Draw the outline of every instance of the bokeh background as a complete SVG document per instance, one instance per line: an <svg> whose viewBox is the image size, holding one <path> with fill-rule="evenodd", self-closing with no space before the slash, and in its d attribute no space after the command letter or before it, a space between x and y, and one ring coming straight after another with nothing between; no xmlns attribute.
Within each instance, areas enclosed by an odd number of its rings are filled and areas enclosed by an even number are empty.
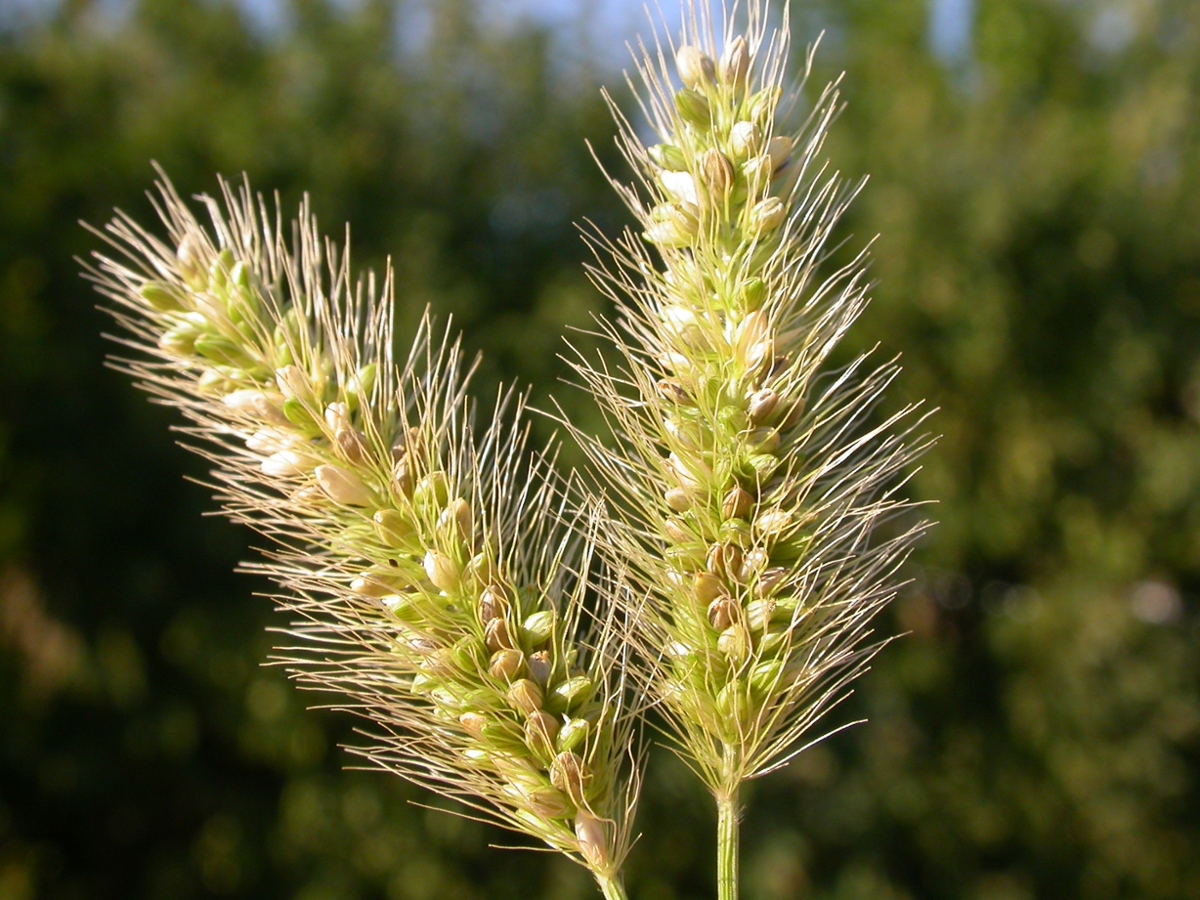
<svg viewBox="0 0 1200 900"><path fill-rule="evenodd" d="M72 259L98 246L77 221L104 222L114 205L148 217L149 160L161 161L185 193L215 189L214 172L248 176L291 208L306 189L327 229L351 222L360 264L396 260L402 322L427 305L454 317L485 361L479 386L518 377L587 414L554 358L563 332L605 306L581 274L585 252L570 223L587 216L612 233L627 221L583 144L615 164L601 83L623 104L624 42L645 25L634 2L427 0L66 0L0 4L0 899L189 900L208 897L313 900L567 900L594 896L583 873L549 855L491 850L505 835L410 803L438 803L386 776L346 770L352 722L315 711L265 659L273 613L234 564L251 556L251 535L210 516L201 463L173 444L171 411L153 406L104 365L106 321ZM941 522L913 560L913 581L880 629L911 634L886 651L841 716L872 720L808 752L790 768L755 785L744 833L746 900L1054 900L1200 897L1200 4L1193 0L798 0L793 7L801 45L825 30L815 86L844 70L847 108L827 149L837 169L873 177L844 231L855 246L875 235L877 298L850 341L905 354L906 374L889 402L928 397L943 439L912 484ZM656 752L628 880L636 900L712 897L712 816L707 799L666 752Z"/></svg>

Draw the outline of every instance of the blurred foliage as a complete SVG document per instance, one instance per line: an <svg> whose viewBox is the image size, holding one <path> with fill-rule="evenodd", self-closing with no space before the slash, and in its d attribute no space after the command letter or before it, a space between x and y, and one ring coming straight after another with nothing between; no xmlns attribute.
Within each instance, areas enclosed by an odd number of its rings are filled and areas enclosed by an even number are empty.
<svg viewBox="0 0 1200 900"><path fill-rule="evenodd" d="M252 579L231 569L252 554L249 535L209 517L200 464L170 443L171 416L103 368L105 319L72 259L97 247L76 221L104 222L113 204L147 217L148 160L159 159L184 191L214 190L214 172L242 173L293 208L305 189L331 232L352 221L359 263L397 265L402 329L428 304L466 328L468 345L485 353L482 385L515 377L551 389L561 334L603 306L584 280L573 222L588 217L612 234L626 220L583 146L588 138L611 165L611 126L595 85L620 79L534 24L501 27L472 1L292 0L278 32L255 31L234 7L210 0L144 0L125 13L77 1L41 22L12 19L0 30L0 787L0 898L36 898L563 898L592 896L582 873L550 857L489 849L509 836L407 802L432 802L388 776L343 771L352 722L316 711L265 661L275 620ZM746 900L1179 898L1200 895L1200 6L1192 0L978 0L972 52L945 63L929 55L925 0L810 0L795 5L801 40L827 30L813 86L845 69L847 106L828 148L837 169L873 175L846 230L854 247L877 232L877 297L851 340L905 356L906 372L890 402L929 397L943 440L912 484L942 522L911 567L915 579L880 632L911 634L888 649L835 721L870 717L754 787L744 834ZM712 895L710 803L667 753L655 754L630 892L648 900ZM567 389L554 392L585 417L588 407Z"/></svg>

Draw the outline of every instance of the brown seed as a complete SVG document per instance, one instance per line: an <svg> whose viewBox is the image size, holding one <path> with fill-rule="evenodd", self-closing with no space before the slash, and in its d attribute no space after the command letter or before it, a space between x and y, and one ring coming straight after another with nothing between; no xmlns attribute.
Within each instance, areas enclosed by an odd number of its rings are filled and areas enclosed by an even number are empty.
<svg viewBox="0 0 1200 900"><path fill-rule="evenodd" d="M723 200L733 185L734 174L733 167L723 153L714 148L706 152L701 161L701 172L706 186L714 199Z"/></svg>
<svg viewBox="0 0 1200 900"><path fill-rule="evenodd" d="M541 688L534 682L529 679L523 678L515 681L511 684L506 694L506 699L511 707L527 715L531 715L540 709L543 701L543 694Z"/></svg>
<svg viewBox="0 0 1200 900"><path fill-rule="evenodd" d="M679 383L666 379L658 381L657 385L659 392L666 398L682 405L692 405L691 399L685 390Z"/></svg>
<svg viewBox="0 0 1200 900"><path fill-rule="evenodd" d="M748 402L747 412L752 421L759 424L769 419L779 403L779 396L773 389L762 389L751 395Z"/></svg>
<svg viewBox="0 0 1200 900"><path fill-rule="evenodd" d="M546 687L552 672L552 666L548 651L538 651L529 656L527 662L530 677L542 687Z"/></svg>
<svg viewBox="0 0 1200 900"><path fill-rule="evenodd" d="M491 656L489 663L489 673L492 677L506 681L510 681L517 677L524 667L524 656L519 650L511 649L498 651Z"/></svg>
<svg viewBox="0 0 1200 900"><path fill-rule="evenodd" d="M706 560L706 564L709 571L722 578L734 577L739 571L742 564L742 551L737 545L730 543L714 544L710 549Z"/></svg>
<svg viewBox="0 0 1200 900"><path fill-rule="evenodd" d="M491 621L503 616L506 612L509 605L500 588L490 584L482 593L479 600L479 615L481 623L486 626Z"/></svg>
<svg viewBox="0 0 1200 900"><path fill-rule="evenodd" d="M784 579L786 575L786 569L779 567L776 567L765 570L760 576L755 588L756 596L763 597L768 595L777 588Z"/></svg>
<svg viewBox="0 0 1200 900"><path fill-rule="evenodd" d="M722 502L722 514L725 519L747 519L754 505L754 497L740 486L736 486L727 493Z"/></svg>
<svg viewBox="0 0 1200 900"><path fill-rule="evenodd" d="M714 629L723 632L737 619L738 605L735 601L728 597L721 597L716 599L708 606L707 613L708 618Z"/></svg>
<svg viewBox="0 0 1200 900"><path fill-rule="evenodd" d="M396 462L393 471L392 479L395 489L406 498L411 498L414 488L414 481L410 461L404 457Z"/></svg>
<svg viewBox="0 0 1200 900"><path fill-rule="evenodd" d="M482 714L472 712L463 713L459 718L460 725L466 732L477 740L481 739L484 726L488 723L486 719Z"/></svg>
<svg viewBox="0 0 1200 900"><path fill-rule="evenodd" d="M485 641L488 649L494 652L502 650L515 649L515 645L510 634L507 621L501 617L496 617L487 622L485 626Z"/></svg>
<svg viewBox="0 0 1200 900"><path fill-rule="evenodd" d="M587 782L591 778L584 761L574 752L568 751L558 754L554 759L550 768L550 778L553 785L567 795L576 806L581 806L585 804L584 791Z"/></svg>

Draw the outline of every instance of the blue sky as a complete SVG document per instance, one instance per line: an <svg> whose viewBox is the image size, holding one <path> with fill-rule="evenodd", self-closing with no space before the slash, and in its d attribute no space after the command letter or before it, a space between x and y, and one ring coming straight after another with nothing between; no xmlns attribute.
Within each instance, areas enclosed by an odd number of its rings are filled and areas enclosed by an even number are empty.
<svg viewBox="0 0 1200 900"><path fill-rule="evenodd" d="M588 35L596 48L613 48L612 62L623 65L627 58L623 49L626 42L649 31L643 0L486 0L485 13L502 21L529 16L552 25L575 23L586 13L588 19ZM976 0L929 0L929 38L932 51L946 62L961 62L970 57ZM269 29L278 23L281 0L239 0L259 24ZM0 19L15 10L35 12L56 7L61 0L0 0ZM679 13L677 0L657 0L672 31L678 27ZM99 0L100 4L118 10L129 0ZM720 0L710 0L719 11ZM655 10L655 0L650 0L650 7ZM432 4L438 0L423 0ZM356 0L342 0L350 4Z"/></svg>

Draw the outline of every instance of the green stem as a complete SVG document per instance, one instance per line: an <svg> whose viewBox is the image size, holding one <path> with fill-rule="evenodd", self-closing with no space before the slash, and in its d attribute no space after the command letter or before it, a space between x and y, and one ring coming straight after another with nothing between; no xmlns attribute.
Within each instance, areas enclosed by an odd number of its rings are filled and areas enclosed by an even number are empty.
<svg viewBox="0 0 1200 900"><path fill-rule="evenodd" d="M605 900L628 900L628 896L623 885L622 877L618 876L604 877L597 876L597 881Z"/></svg>
<svg viewBox="0 0 1200 900"><path fill-rule="evenodd" d="M729 795L717 798L718 810L718 880L718 900L738 900L739 850L739 822L740 812L736 787Z"/></svg>

